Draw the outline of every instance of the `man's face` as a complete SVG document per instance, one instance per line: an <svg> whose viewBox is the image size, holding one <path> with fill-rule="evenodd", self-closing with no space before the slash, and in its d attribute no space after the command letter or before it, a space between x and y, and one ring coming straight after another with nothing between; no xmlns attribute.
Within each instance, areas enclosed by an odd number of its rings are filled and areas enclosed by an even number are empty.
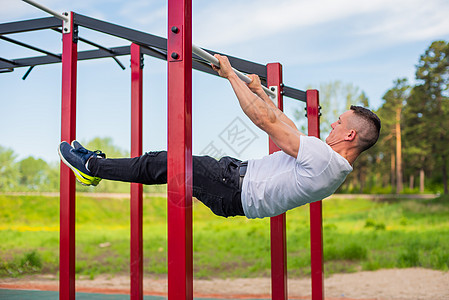
<svg viewBox="0 0 449 300"><path fill-rule="evenodd" d="M354 112L352 110L348 110L341 115L337 121L331 124L332 130L329 135L326 139L326 143L332 146L333 145L342 141L346 138L348 134L350 129L348 125L348 122Z"/></svg>

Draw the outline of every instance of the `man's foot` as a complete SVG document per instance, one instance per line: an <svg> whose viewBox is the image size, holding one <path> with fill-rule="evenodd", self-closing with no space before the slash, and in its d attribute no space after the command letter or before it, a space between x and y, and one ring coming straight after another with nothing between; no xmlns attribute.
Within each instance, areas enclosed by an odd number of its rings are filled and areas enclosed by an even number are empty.
<svg viewBox="0 0 449 300"><path fill-rule="evenodd" d="M104 158L106 156L100 151L91 151L86 149L80 144L76 141L72 142L73 147L66 142L62 142L59 147L58 150L61 159L74 173L77 180L84 185L97 185L102 178L94 177L87 167L87 162L92 156Z"/></svg>
<svg viewBox="0 0 449 300"><path fill-rule="evenodd" d="M74 140L73 140L71 144L71 146L76 150L83 149L85 149L80 151L89 151L81 145L78 141ZM97 186L102 179L98 177L93 177L91 185L96 186ZM98 156L96 157L106 158L106 155L100 151L96 151L93 152ZM86 168L87 170L87 167Z"/></svg>

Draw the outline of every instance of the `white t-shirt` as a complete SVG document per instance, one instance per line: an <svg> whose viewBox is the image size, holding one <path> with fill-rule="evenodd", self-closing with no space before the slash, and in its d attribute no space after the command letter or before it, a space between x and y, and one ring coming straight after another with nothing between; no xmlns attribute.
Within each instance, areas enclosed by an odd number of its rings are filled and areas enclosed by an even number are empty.
<svg viewBox="0 0 449 300"><path fill-rule="evenodd" d="M353 169L346 159L333 150L330 146L316 137L306 136L301 136L297 159L281 151L280 151L256 160L249 160L247 171L244 178L241 192L243 210L247 218L262 218L275 216L302 205L324 199L334 193Z"/></svg>

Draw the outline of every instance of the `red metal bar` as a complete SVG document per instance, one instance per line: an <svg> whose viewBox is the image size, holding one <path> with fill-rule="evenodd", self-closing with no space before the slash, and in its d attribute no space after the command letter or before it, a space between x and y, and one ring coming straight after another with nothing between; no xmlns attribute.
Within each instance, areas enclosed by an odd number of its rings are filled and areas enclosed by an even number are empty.
<svg viewBox="0 0 449 300"><path fill-rule="evenodd" d="M75 181L74 174L66 165L61 163L60 166L60 276L59 293L60 299L75 299ZM76 33L73 23L73 12L72 14L72 21L70 33L63 34L62 69L62 92L61 115L61 140L70 142L76 138L76 88L77 66L77 52Z"/></svg>
<svg viewBox="0 0 449 300"><path fill-rule="evenodd" d="M192 5L192 0L168 0L168 39L167 43L168 57L168 188L168 299L174 300L187 299L193 299L193 264L192 201L192 35L191 31Z"/></svg>
<svg viewBox="0 0 449 300"><path fill-rule="evenodd" d="M130 192L131 235L130 242L130 260L131 300L143 300L143 218L142 214L143 206L143 188L142 184L135 183L131 183ZM142 85L143 57L141 53L141 47L133 43L130 48L131 56L131 157L142 156L142 98L143 92Z"/></svg>
<svg viewBox="0 0 449 300"><path fill-rule="evenodd" d="M271 271L272 293L272 299L288 299L287 276L287 264L286 241L286 215L285 213L270 219L271 237ZM278 63L272 63L267 65L267 87L277 86L278 101L277 105L280 110L283 110L283 97L281 94L282 72L282 65ZM280 150L270 137L269 142L269 154Z"/></svg>
<svg viewBox="0 0 449 300"><path fill-rule="evenodd" d="M312 294L312 300L324 299L324 288L323 265L323 246L322 223L322 201L318 201L310 204L310 224L311 246L311 260ZM317 90L309 90L306 92L307 102L308 130L309 137L310 136L320 137L319 120L319 95Z"/></svg>

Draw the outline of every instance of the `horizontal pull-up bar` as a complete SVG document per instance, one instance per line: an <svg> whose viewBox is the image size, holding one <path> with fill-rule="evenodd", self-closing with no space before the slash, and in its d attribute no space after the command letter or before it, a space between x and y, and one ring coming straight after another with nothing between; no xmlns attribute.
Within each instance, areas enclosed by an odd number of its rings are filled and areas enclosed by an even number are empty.
<svg viewBox="0 0 449 300"><path fill-rule="evenodd" d="M66 16L56 12L51 9L44 6L32 0L21 0L33 6L46 12L63 21L68 22L69 22L69 18Z"/></svg>
<svg viewBox="0 0 449 300"><path fill-rule="evenodd" d="M193 54L194 54L218 67L220 66L219 60L215 57L210 54L206 51L199 47L193 44L192 46L192 50ZM232 68L239 78L243 81L248 84L251 82L250 78L239 71L233 68ZM276 98L276 93L272 91L268 88L262 85L263 90L264 90L267 95L273 98Z"/></svg>
<svg viewBox="0 0 449 300"><path fill-rule="evenodd" d="M69 33L70 29L71 15L67 13L59 14L61 13L56 12L51 9L44 6L32 0L21 0L37 8L46 12L63 21L63 29L64 33Z"/></svg>
<svg viewBox="0 0 449 300"><path fill-rule="evenodd" d="M167 58L167 39L118 25L102 21L78 14L73 13L74 25L93 30L130 41L143 46L142 51L145 54L156 58L166 60ZM54 29L62 26L60 20L54 17L43 18L14 22L0 24L0 35L10 34L47 29ZM10 60L4 59L0 59L0 71L8 71L18 67L29 67L35 65L42 65L62 62L57 57L41 56ZM262 83L267 76L265 65L260 64L227 55L232 65L242 72L249 74L254 73L261 77ZM113 53L102 49L83 51L79 52L78 59L82 60L129 55L129 46L111 47L110 49ZM195 54L192 64L193 69L214 75L218 74L210 68L209 62ZM306 102L306 92L289 86L282 86L283 95L300 101ZM212 53L218 53L211 50L206 50L207 54Z"/></svg>

